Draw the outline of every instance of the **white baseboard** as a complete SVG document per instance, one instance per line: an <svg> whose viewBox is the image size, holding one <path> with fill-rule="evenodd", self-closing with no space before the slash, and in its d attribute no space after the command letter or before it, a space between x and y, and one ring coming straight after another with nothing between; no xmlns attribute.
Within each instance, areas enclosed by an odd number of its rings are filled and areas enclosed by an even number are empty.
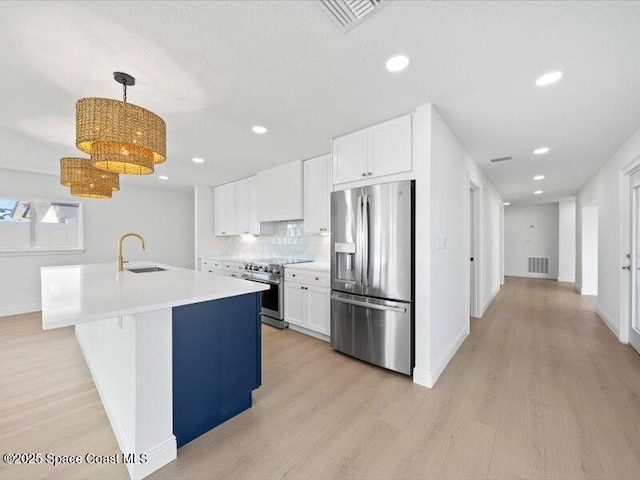
<svg viewBox="0 0 640 480"><path fill-rule="evenodd" d="M294 331L308 335L319 339L330 343L330 337L321 333L296 325L289 323L289 329Z"/></svg>
<svg viewBox="0 0 640 480"><path fill-rule="evenodd" d="M490 296L488 300L485 303L482 310L482 315L483 317L485 313L499 292L500 290L500 286L498 286L495 290Z"/></svg>
<svg viewBox="0 0 640 480"><path fill-rule="evenodd" d="M430 388L434 386L440 376L453 357L469 334L468 324L458 335L450 345L444 356L431 371L424 370L416 367L413 372L413 379L414 383Z"/></svg>
<svg viewBox="0 0 640 480"><path fill-rule="evenodd" d="M430 371L418 368L419 367L414 367L413 374L413 382L419 385L429 388L433 388L433 383Z"/></svg>
<svg viewBox="0 0 640 480"><path fill-rule="evenodd" d="M570 283L575 284L575 278L573 277L558 277L557 281L559 282L566 283Z"/></svg>
<svg viewBox="0 0 640 480"><path fill-rule="evenodd" d="M557 280L557 276L555 276L548 274L529 273L523 272L517 272L511 273L505 273L505 276L515 277L528 278L544 279Z"/></svg>
<svg viewBox="0 0 640 480"><path fill-rule="evenodd" d="M611 317L599 307L596 307L596 314L600 317L610 330L611 330L618 340L620 340L620 332L619 328L615 323Z"/></svg>
<svg viewBox="0 0 640 480"><path fill-rule="evenodd" d="M582 289L581 284L580 284L576 282L574 283L574 287L579 294L582 294Z"/></svg>
<svg viewBox="0 0 640 480"><path fill-rule="evenodd" d="M18 306L4 307L0 308L0 317L15 315L37 312L41 310L41 304L37 303L38 304L16 305Z"/></svg>
<svg viewBox="0 0 640 480"><path fill-rule="evenodd" d="M177 444L175 436L171 435L172 436L155 445L145 451L147 462L143 463L139 462L126 464L127 469L132 480L140 480L151 474L170 462L176 459L177 455Z"/></svg>
<svg viewBox="0 0 640 480"><path fill-rule="evenodd" d="M173 460L177 459L177 444L175 436L173 435L143 452L135 452L134 446L129 439L113 405L113 403L108 394L101 386L103 384L101 375L96 364L92 359L84 345L82 333L75 327L75 334L106 413L116 437L121 452L128 453L137 453L136 457L140 458L141 453L146 454L146 463L127 463L126 466L132 480L139 480L147 476Z"/></svg>

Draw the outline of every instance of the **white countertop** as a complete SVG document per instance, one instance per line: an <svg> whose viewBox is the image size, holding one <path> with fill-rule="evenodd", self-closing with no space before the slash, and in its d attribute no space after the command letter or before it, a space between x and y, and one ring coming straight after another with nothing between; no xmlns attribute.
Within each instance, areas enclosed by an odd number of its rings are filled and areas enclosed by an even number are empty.
<svg viewBox="0 0 640 480"><path fill-rule="evenodd" d="M41 291L43 328L48 329L78 324L127 315L235 296L267 290L268 286L254 282L150 262L133 262L125 264L125 269L153 266L160 266L167 271L145 273L117 272L116 262L106 264L98 264L52 267L41 267Z"/></svg>
<svg viewBox="0 0 640 480"><path fill-rule="evenodd" d="M302 270L323 271L330 272L330 262L307 262L303 263L291 264L285 265L285 268Z"/></svg>

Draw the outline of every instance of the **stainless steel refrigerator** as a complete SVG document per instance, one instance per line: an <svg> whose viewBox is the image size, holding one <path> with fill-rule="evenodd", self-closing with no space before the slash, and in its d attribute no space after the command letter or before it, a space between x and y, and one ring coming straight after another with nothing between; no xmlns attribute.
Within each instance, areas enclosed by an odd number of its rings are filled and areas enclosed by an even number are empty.
<svg viewBox="0 0 640 480"><path fill-rule="evenodd" d="M413 181L400 181L338 191L331 193L331 223L332 239L331 246L331 344L334 349L367 362L410 375L414 364L413 344L414 258L414 193L415 185Z"/></svg>

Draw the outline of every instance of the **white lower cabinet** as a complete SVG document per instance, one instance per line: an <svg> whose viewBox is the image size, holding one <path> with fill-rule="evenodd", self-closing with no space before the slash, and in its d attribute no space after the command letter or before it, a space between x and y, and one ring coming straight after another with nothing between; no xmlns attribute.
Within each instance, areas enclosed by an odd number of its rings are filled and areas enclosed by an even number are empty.
<svg viewBox="0 0 640 480"><path fill-rule="evenodd" d="M299 284L293 284L289 282L285 282L285 320L291 324L302 326L306 326L308 322L305 322L305 287Z"/></svg>
<svg viewBox="0 0 640 480"><path fill-rule="evenodd" d="M297 270L287 268L285 278L285 319L289 324L330 337L330 291L328 287L328 273L305 270Z"/></svg>

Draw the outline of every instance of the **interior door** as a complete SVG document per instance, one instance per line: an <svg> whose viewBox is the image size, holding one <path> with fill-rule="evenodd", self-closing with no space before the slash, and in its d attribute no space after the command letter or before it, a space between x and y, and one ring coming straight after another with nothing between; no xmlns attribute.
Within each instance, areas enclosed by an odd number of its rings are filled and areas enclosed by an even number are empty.
<svg viewBox="0 0 640 480"><path fill-rule="evenodd" d="M629 336L629 340L631 345L636 351L640 352L640 311L639 307L640 299L640 283L639 279L640 257L640 171L630 176L631 186L631 203L630 207L631 217L631 240L630 265L629 265L631 289L631 316Z"/></svg>

